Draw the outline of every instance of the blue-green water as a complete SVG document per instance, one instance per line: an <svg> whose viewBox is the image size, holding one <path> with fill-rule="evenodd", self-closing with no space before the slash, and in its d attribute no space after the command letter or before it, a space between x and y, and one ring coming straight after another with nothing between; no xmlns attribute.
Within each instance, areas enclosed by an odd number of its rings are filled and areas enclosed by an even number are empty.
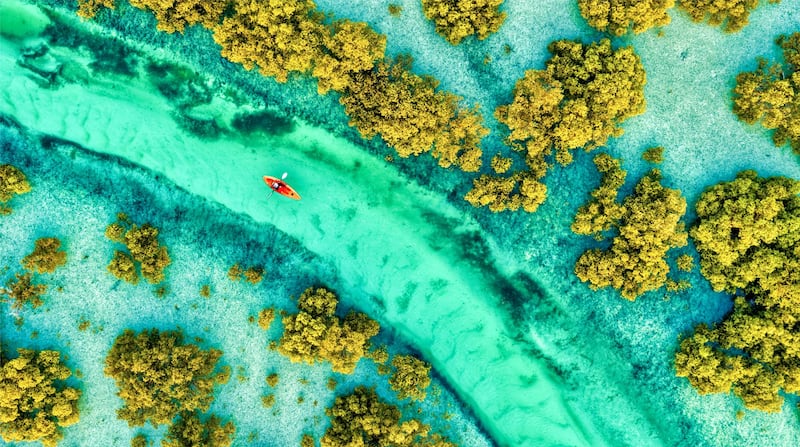
<svg viewBox="0 0 800 447"><path fill-rule="evenodd" d="M671 370L677 336L700 322L716 322L730 306L727 297L712 293L698 273L691 276L694 288L674 295L658 290L630 304L613 292L592 292L571 273L575 258L594 242L569 232L571 217L598 180L588 155L579 153L570 168L555 168L546 180L552 195L536 214L494 214L470 208L462 199L472 177L439 169L429 157L387 163L382 156L391 152L378 141L363 142L355 135L334 96L318 97L312 84L298 79L282 86L221 60L208 32L192 27L183 36L158 33L149 15L124 5L114 14L101 13L95 22L85 23L49 1L39 10L6 0L2 4L4 37L0 42L0 114L4 115L0 162L19 165L30 177L34 192L15 199L15 213L0 220L2 264L14 267L38 237L55 235L65 239L71 262L51 280L62 290L50 293L43 308L19 311L25 322L18 328L6 306L0 328L4 345L62 349L70 355L68 366L82 370L82 422L66 429L63 445L127 445L134 432L114 416L119 403L112 380L102 374L103 359L115 337L125 328L181 328L226 352L223 360L246 378L222 386L213 409L238 424L236 445L297 445L302 432L324 433L325 413L335 394L325 388L329 366L294 365L264 347L280 332L265 333L246 319L265 306L292 307L290 297L319 282L336 289L346 307L355 307L381 322L391 352L418 352L433 365L440 396L421 404L423 419L462 445L796 445L800 439L792 397L779 415L748 412L737 421L741 403L731 396L700 396ZM756 55L775 57L773 36L800 28L799 2L786 1L754 12L749 26L734 36L690 22L677 11L660 38L655 31L615 42L634 45L646 68L648 112L625 123L625 134L604 149L622 158L632 180L647 168L638 155L652 144L665 146L664 178L693 203L703 188L747 168L800 178L800 164L787 148L774 148L765 132L739 123L730 112L729 92L738 71L753 69ZM388 36L388 53L411 52L420 73L435 73L444 87L481 106L488 123L494 124L490 111L509 100L513 84L527 68L540 68L547 56L546 44L553 39L602 37L584 24L573 1L504 2L510 17L495 37L450 48L422 18L417 1L406 1L399 20L367 1L329 1L318 3L338 16L364 21ZM104 269L114 250L102 234L119 210L158 226L171 249L167 296L159 300L148 287L118 284ZM299 202L269 198L260 176L285 172L304 199ZM267 280L255 287L227 280L227 268L235 262L267 265ZM387 398L392 397L370 363L364 361L352 378L337 377L345 390L359 383L376 384ZM260 406L265 375L276 369L282 376L275 413ZM268 110L253 133L235 128L232 117ZM49 46L48 57L20 65L21 52L41 41ZM498 127L483 144L486 155L503 149ZM61 67L56 85L50 85L41 75L55 64ZM198 296L202 284L211 284L212 298ZM92 322L89 331L77 330L82 318Z"/></svg>

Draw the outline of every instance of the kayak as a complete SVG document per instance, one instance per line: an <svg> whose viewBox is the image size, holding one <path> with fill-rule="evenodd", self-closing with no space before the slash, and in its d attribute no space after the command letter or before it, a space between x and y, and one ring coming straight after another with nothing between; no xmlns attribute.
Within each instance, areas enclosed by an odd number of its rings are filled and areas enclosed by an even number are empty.
<svg viewBox="0 0 800 447"><path fill-rule="evenodd" d="M296 200L300 200L301 198L299 194L290 186L285 182L283 180L276 177L268 176L263 177L265 183L273 190L278 193L289 198Z"/></svg>

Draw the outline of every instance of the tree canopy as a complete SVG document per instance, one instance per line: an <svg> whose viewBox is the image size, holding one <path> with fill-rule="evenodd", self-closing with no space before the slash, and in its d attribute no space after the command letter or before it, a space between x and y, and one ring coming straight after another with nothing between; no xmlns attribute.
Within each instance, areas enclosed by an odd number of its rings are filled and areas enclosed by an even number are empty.
<svg viewBox="0 0 800 447"><path fill-rule="evenodd" d="M55 447L63 436L61 429L79 422L79 411L77 403L81 394L80 390L65 386L63 382L73 374L61 361L59 352L51 350L36 351L18 348L18 356L13 359L4 358L0 351L0 436L5 442L26 441L39 441L46 447Z"/></svg>
<svg viewBox="0 0 800 447"><path fill-rule="evenodd" d="M800 219L800 182L783 177L760 178L754 171L743 171L734 180L709 187L697 202L697 223L690 231L700 255L701 272L716 291L725 291L735 296L733 309L723 321L711 327L701 323L692 335L683 339L675 356L676 375L684 377L702 394L732 392L742 399L746 407L772 412L780 411L784 399L781 393L800 393L800 333L797 328L800 316Z"/></svg>

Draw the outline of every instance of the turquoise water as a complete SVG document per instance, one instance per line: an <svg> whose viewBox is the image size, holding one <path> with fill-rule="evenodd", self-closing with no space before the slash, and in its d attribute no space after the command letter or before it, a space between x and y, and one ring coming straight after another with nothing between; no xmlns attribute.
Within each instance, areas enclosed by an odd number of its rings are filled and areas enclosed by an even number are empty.
<svg viewBox="0 0 800 447"><path fill-rule="evenodd" d="M5 0L0 45L0 112L3 116L0 162L18 165L30 177L34 192L15 199L15 213L0 220L3 265L14 266L39 236L56 235L65 239L71 262L52 279L63 291L50 293L43 308L19 311L25 324L14 326L15 313L5 311L0 326L3 344L62 349L70 354L68 366L81 369L84 394L80 423L66 429L63 445L126 445L135 433L113 415L119 403L112 380L102 374L103 357L123 328L180 328L225 352L224 361L234 369L234 379L220 389L213 411L237 422L237 445L296 445L303 431L321 435L333 393L325 388L330 367L294 365L265 348L279 327L266 334L246 319L265 306L292 307L291 299L311 284L326 283L338 292L345 307L364 311L381 323L391 352L417 352L433 365L440 396L420 405L423 419L461 445L544 446L571 445L796 445L800 439L792 397L779 415L745 411L742 421L734 417L742 404L731 396L698 396L685 380L675 378L670 361L679 335L700 322L716 322L730 306L727 297L713 293L697 273L692 274L693 289L678 294L655 291L630 304L612 292L592 292L571 273L574 260L593 242L568 231L573 214L599 179L588 154L579 154L571 167L554 169L546 180L552 195L536 214L494 214L470 208L461 198L470 185L470 176L439 169L429 157L387 163L382 157L391 152L378 141L360 141L333 96L317 97L314 86L299 79L282 86L221 60L207 31L192 28L183 36L157 33L149 14L124 6L87 24L53 1L38 9ZM798 0L756 10L748 27L734 36L692 23L676 11L660 38L655 31L616 42L634 45L646 68L648 112L625 123L625 133L604 150L623 158L631 185L647 168L638 155L653 144L665 146L664 178L693 204L704 187L751 167L763 175L800 176L800 162L787 148L777 149L761 129L740 124L731 113L728 94L739 71L753 69L756 55L774 57L773 36L800 28ZM582 20L573 1L526 2L505 0L508 20L494 37L453 49L422 18L417 1L406 1L399 20L369 1L318 2L338 16L365 21L388 37L388 53L411 52L419 73L435 73L444 87L481 106L489 125L495 105L508 102L514 83L527 68L541 68L549 41L561 38L600 38ZM148 287L117 284L104 270L113 250L101 233L119 210L158 226L171 249L167 298L157 299ZM227 280L227 268L235 262L267 265L267 280L255 287ZM304 199L298 202L269 197L260 176L284 172ZM392 397L370 363L362 362L353 378L337 377L345 391L359 383L375 384L386 398ZM281 373L276 414L261 407L265 375L276 369ZM22 50L42 42L49 46L48 56L20 65ZM487 155L503 149L497 128L483 144ZM232 124L240 113L260 118L252 129ZM61 66L55 86L44 80L53 66ZM197 290L210 283L213 297L203 300ZM77 331L82 317L92 322L89 331Z"/></svg>

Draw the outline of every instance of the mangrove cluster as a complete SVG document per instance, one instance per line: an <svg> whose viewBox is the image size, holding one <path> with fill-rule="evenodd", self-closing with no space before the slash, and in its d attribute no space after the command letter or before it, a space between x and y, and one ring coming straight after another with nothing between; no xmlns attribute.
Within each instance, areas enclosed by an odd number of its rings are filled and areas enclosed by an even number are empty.
<svg viewBox="0 0 800 447"><path fill-rule="evenodd" d="M780 411L785 394L800 393L800 332L797 327L800 320L800 189L800 182L783 177L760 178L754 171L742 171L733 181L720 183L707 189L696 203L697 223L690 231L700 255L701 274L709 280L714 290L727 292L734 296L733 310L719 323L710 327L701 323L692 335L683 339L675 356L675 365L678 376L686 377L701 394L732 392L743 400L746 407L771 412Z"/></svg>
<svg viewBox="0 0 800 447"><path fill-rule="evenodd" d="M2 164L0 167L0 215L7 215L12 212L12 208L6 204L15 196L30 192L31 188L26 176L21 170L9 164Z"/></svg>
<svg viewBox="0 0 800 447"><path fill-rule="evenodd" d="M379 332L380 325L363 313L351 311L342 319L334 314L339 300L334 293L324 288L311 287L304 291L298 299L299 313L283 316L284 330L278 345L278 351L292 361L312 364L316 362L327 361L331 363L333 371L348 374L353 372L359 360L365 356L369 340Z"/></svg>
<svg viewBox="0 0 800 447"><path fill-rule="evenodd" d="M0 350L0 436L5 442L26 441L40 441L44 447L55 447L63 436L61 429L79 422L79 410L77 404L81 394L80 390L65 385L63 381L72 375L71 370L62 363L59 351L47 350L37 351L25 349L17 349L18 356L12 359L6 358Z"/></svg>
<svg viewBox="0 0 800 447"><path fill-rule="evenodd" d="M773 130L773 141L776 146L782 146L788 143L796 154L800 155L800 31L789 36L781 36L775 42L782 48L785 66L778 63L768 64L764 59L760 60L756 71L739 73L734 90L734 113L742 120L750 124L759 122L764 128Z"/></svg>
<svg viewBox="0 0 800 447"><path fill-rule="evenodd" d="M117 412L119 418L127 421L130 426L141 426L147 422L156 427L162 424L170 424L181 412L207 411L212 403L214 387L227 381L229 374L227 369L217 372L216 365L223 352L215 349L204 350L196 345L183 343L183 332L152 329L136 333L128 329L117 337L106 358L105 374L113 378L119 389L118 394L125 404Z"/></svg>
<svg viewBox="0 0 800 447"><path fill-rule="evenodd" d="M491 211L516 210L521 206L525 211L532 212L546 199L547 188L541 181L548 169L547 157L555 151L555 159L564 166L572 162L572 150L583 148L588 151L605 144L609 137L622 135L619 125L628 118L643 113L645 108L644 89L646 76L640 60L631 47L613 50L609 38L586 45L576 41L562 40L553 42L547 47L552 54L544 70L528 70L515 86L512 104L499 106L495 112L496 118L511 130L505 141L524 156L528 169L505 177L484 174L474 181L473 188L465 197L473 206L488 206Z"/></svg>
<svg viewBox="0 0 800 447"><path fill-rule="evenodd" d="M587 20L588 24L599 31L608 32L616 36L621 36L632 30L636 35L651 28L670 24L670 18L666 11L675 6L675 0L641 0L637 1L623 0L578 0L578 4L581 15Z"/></svg>
<svg viewBox="0 0 800 447"><path fill-rule="evenodd" d="M496 32L505 20L506 14L499 9L504 0L421 0L424 15L435 24L435 31L453 45L458 45L465 37L474 36L481 40Z"/></svg>
<svg viewBox="0 0 800 447"><path fill-rule="evenodd" d="M420 401L424 400L427 394L427 389L431 384L430 373L431 365L424 361L419 359L412 355L395 355L392 360L392 365L395 369L389 380L390 388L396 392L399 399L403 399L410 398L416 401Z"/></svg>
<svg viewBox="0 0 800 447"><path fill-rule="evenodd" d="M235 432L235 427L232 421L225 422L213 414L205 418L201 418L201 414L197 411L181 413L176 422L169 426L165 437L161 442L161 447L227 447L231 446Z"/></svg>
<svg viewBox="0 0 800 447"><path fill-rule="evenodd" d="M171 262L166 246L160 244L158 238L159 230L147 223L140 226L132 222L125 213L118 213L117 221L108 225L105 231L106 238L123 245L128 249L127 253L120 250L115 250L113 257L107 268L114 276L132 284L137 284L141 275L151 284L161 283L165 278L164 270Z"/></svg>
<svg viewBox="0 0 800 447"><path fill-rule="evenodd" d="M700 22L707 21L710 25L717 26L723 25L724 32L736 32L741 30L748 22L750 12L759 6L760 0L680 0L678 7L687 12L692 20L696 22ZM769 0L769 3L779 3L781 0Z"/></svg>
<svg viewBox="0 0 800 447"><path fill-rule="evenodd" d="M260 283L263 279L265 271L263 267L259 266L250 266L243 270L239 263L235 263L228 271L228 276L231 281L237 282L243 279L248 282L254 285Z"/></svg>
<svg viewBox="0 0 800 447"><path fill-rule="evenodd" d="M451 443L437 435L430 434L430 427L415 419L409 419L401 422L402 414L397 407L383 402L372 389L359 386L350 394L336 397L333 406L327 411L330 418L330 426L320 440L320 447L375 446L416 447L455 447Z"/></svg>
<svg viewBox="0 0 800 447"><path fill-rule="evenodd" d="M625 174L618 161L604 154L599 154L594 161L602 175L601 185L591 193L593 199L579 209L572 226L573 233L591 235L600 240L604 239L603 233L613 228L618 230L607 249L594 248L584 252L575 263L575 274L584 282L588 282L593 289L612 287L618 290L624 298L632 300L645 293L667 285L678 287L668 282L669 266L665 259L667 252L672 248L686 246L687 234L681 221L686 209L686 202L678 190L666 188L661 183L661 175L659 169L653 169L637 183L632 194L619 203L617 197L619 188L624 184Z"/></svg>
<svg viewBox="0 0 800 447"><path fill-rule="evenodd" d="M53 237L43 237L35 241L34 251L24 257L21 262L25 270L21 273L15 273L14 277L8 280L5 287L0 287L0 295L5 295L11 300L13 308L21 308L27 304L35 308L43 304L42 296L47 292L47 284L35 282L35 274L49 274L65 264L67 256L65 251L60 250L61 241Z"/></svg>

